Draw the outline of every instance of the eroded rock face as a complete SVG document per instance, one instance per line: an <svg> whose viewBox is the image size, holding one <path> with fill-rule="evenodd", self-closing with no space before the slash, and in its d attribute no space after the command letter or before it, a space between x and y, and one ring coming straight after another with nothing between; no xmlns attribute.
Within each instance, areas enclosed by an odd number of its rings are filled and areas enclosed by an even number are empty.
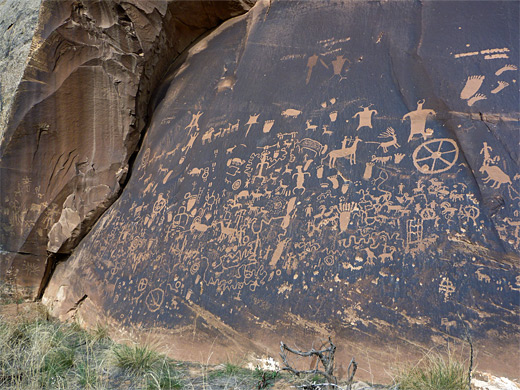
<svg viewBox="0 0 520 390"><path fill-rule="evenodd" d="M0 139L5 128L11 102L22 76L34 31L38 18L38 11L41 0L30 0L22 2L15 0L5 0L0 3L0 31L2 35L0 42Z"/></svg>
<svg viewBox="0 0 520 390"><path fill-rule="evenodd" d="M486 348L493 359L480 354L479 368L512 373L518 357L519 226L518 121L518 3L503 2L347 3L323 2L261 2L247 14L231 20L189 50L170 71L154 98L152 119L127 187L66 263L60 264L43 299L62 317L83 297L88 296L79 312L88 324L105 317L119 326L153 329L182 358L208 359L201 351L224 355L239 350L269 351L274 356L280 340L301 344L333 334L347 363L352 353L360 359L370 350L372 364L393 362L395 350L388 351L382 342L404 341L422 345L441 344L470 332L477 347Z"/></svg>
<svg viewBox="0 0 520 390"><path fill-rule="evenodd" d="M127 175L129 161L136 148L147 117L147 106L150 94L169 65L191 42L226 19L246 11L251 3L235 1L218 2L192 1L56 1L50 0L43 2L27 65L16 94L0 146L0 267L2 276L9 274L13 282L27 288L26 295L35 296L51 270L53 254L68 254L102 213L116 198Z"/></svg>

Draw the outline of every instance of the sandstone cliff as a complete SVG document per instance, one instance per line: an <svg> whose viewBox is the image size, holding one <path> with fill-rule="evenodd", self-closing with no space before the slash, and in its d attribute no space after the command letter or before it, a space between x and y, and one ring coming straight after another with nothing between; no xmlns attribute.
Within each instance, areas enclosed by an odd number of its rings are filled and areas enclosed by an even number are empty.
<svg viewBox="0 0 520 390"><path fill-rule="evenodd" d="M180 50L224 18L234 15L240 4L230 3L224 17L217 17L220 7L205 11L213 22L194 29L195 22L172 23L179 15L199 15L173 4L137 2L108 8L105 2L54 10L50 22L41 23L42 44L32 53L1 150L3 266L19 270L33 288L59 257L47 259L47 252L73 255L57 265L42 298L59 318L78 317L90 326L101 319L132 332L150 328L182 358L206 359L210 349L215 357L250 351L276 353L278 341L319 340L332 334L343 347L341 356L370 354L381 366L394 358L395 350L382 346L437 345L464 338L468 331L482 351L480 367L502 374L514 373L518 358L520 195L518 112L519 4L504 2L258 2L248 13L231 19L180 55ZM69 42L82 42L75 50ZM83 239L95 220L106 211Z"/></svg>

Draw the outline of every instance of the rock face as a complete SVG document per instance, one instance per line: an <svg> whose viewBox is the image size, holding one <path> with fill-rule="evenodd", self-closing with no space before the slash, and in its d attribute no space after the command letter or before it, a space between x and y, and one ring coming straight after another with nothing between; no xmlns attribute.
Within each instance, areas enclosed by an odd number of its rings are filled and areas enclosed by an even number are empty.
<svg viewBox="0 0 520 390"><path fill-rule="evenodd" d="M150 94L169 65L191 42L226 19L244 12L249 8L247 2L163 1L48 1L43 2L27 65L13 102L0 147L0 270L26 289L25 295L36 296L41 292L59 255L69 254L99 216L116 198L127 175L129 161L136 148L147 117L147 106Z"/></svg>
<svg viewBox="0 0 520 390"><path fill-rule="evenodd" d="M2 35L0 42L0 138L5 127L12 99L18 85L21 79L34 31L38 18L38 11L41 0L33 0L21 2L16 0L5 0L0 3L0 31Z"/></svg>
<svg viewBox="0 0 520 390"><path fill-rule="evenodd" d="M477 348L483 348L478 368L504 375L516 375L519 304L520 194L518 112L519 4L514 2L260 2L243 15L228 21L177 59L150 102L151 119L125 189L65 262L59 263L43 297L55 315L65 318L73 313L92 326L102 318L127 329L152 329L177 357L199 359L249 351L275 353L280 341L304 343L333 335L346 363L353 352L381 365L395 360L395 351L382 343L435 346L470 334ZM68 112L59 102L92 102L92 109L72 123L90 140L86 149L49 150L56 120L63 117L53 111L32 137L10 137L10 154L3 151L1 169L20 160L29 165L44 149L50 166L40 165L29 181L2 176L12 188L28 182L31 189L52 184L56 213L39 239L28 213L8 236L13 249L29 245L32 251L68 252L76 243L80 227L116 194L144 109L125 110L140 100L135 70L113 79L121 68L99 55L76 69L78 80L52 108ZM159 4L138 14L167 15L176 8L160 9ZM100 82L85 89L83 71L95 74ZM139 49L131 49L128 67L141 65ZM113 51L97 42L84 50ZM51 208L50 202L39 215L42 222ZM32 129L20 118L17 128ZM36 145L49 138L47 149ZM103 124L92 128L93 117Z"/></svg>

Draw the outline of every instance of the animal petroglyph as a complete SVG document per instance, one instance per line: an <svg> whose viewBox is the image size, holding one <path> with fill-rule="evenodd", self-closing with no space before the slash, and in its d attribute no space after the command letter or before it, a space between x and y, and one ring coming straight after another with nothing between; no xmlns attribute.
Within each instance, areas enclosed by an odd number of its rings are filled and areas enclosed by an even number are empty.
<svg viewBox="0 0 520 390"><path fill-rule="evenodd" d="M497 189L503 184L512 184L510 177L497 166L483 165L479 170L480 173L485 173L487 176L483 178L483 182L487 184L487 183L492 182L491 187Z"/></svg>
<svg viewBox="0 0 520 390"><path fill-rule="evenodd" d="M358 143L363 141L358 137L356 136L351 146L347 147L343 146L342 149L332 150L329 154L329 167L334 169L337 158L347 158L352 166L356 164L356 152Z"/></svg>
<svg viewBox="0 0 520 390"><path fill-rule="evenodd" d="M400 146L397 141L395 131L392 127L388 127L386 131L382 133L377 137L382 138L392 138L390 139L392 140L379 143L379 144L378 148L382 148L384 153L387 153L389 147L399 148Z"/></svg>
<svg viewBox="0 0 520 390"><path fill-rule="evenodd" d="M424 99L417 102L417 109L408 113L403 116L402 120L410 119L411 125L410 134L408 140L409 143L415 135L421 135L425 139L433 134L433 129L426 129L426 121L428 116L437 114L434 110L428 109L422 109L425 102Z"/></svg>
<svg viewBox="0 0 520 390"><path fill-rule="evenodd" d="M302 111L294 109L286 109L280 114L286 118L297 118L302 112Z"/></svg>
<svg viewBox="0 0 520 390"><path fill-rule="evenodd" d="M458 146L455 141L447 138L442 139L436 139L428 141L422 144L415 149L412 156L413 162L416 168L421 172L427 174L432 174L446 171L452 167L457 161L459 150Z"/></svg>

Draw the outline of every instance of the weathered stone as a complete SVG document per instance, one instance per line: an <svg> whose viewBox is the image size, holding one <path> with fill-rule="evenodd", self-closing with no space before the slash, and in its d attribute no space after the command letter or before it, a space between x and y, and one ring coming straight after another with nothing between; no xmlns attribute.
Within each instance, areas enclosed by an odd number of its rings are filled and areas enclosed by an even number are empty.
<svg viewBox="0 0 520 390"><path fill-rule="evenodd" d="M4 0L0 2L0 32L3 36L0 40L0 138L1 138L5 125L12 99L17 86L21 79L37 20L39 7L41 0L29 0L22 2L15 0Z"/></svg>
<svg viewBox="0 0 520 390"><path fill-rule="evenodd" d="M0 146L0 273L4 276L8 269L33 297L41 291L53 268L55 254L69 254L106 208L116 199L127 176L128 164L137 147L141 132L147 120L147 106L150 95L172 61L194 40L226 19L244 12L250 7L250 3L238 1L213 2L197 1L101 1L44 0L27 64L15 96Z"/></svg>
<svg viewBox="0 0 520 390"><path fill-rule="evenodd" d="M513 2L260 2L247 14L229 21L178 57L185 47L225 19L243 13L250 2L76 1L44 1L29 57L0 147L0 276L27 289L27 296L43 292L55 262L75 250L70 259L59 263L42 299L60 319L73 316L91 326L103 319L127 332L151 334L170 348L172 356L204 361L255 352L276 357L280 340L308 347L332 335L338 347L338 369L341 376L352 356L377 379L398 356L410 354L410 344L428 347L471 336L479 354L479 368L501 375L515 375L519 358L518 346L520 217L518 110L519 3ZM132 157L149 117L148 131L134 162ZM107 208L93 230L81 240Z"/></svg>
<svg viewBox="0 0 520 390"><path fill-rule="evenodd" d="M395 361L397 348L406 355L410 345L432 346L471 335L476 347L487 352L479 355L479 369L514 375L518 358L519 225L518 122L518 2L273 2L263 1L246 14L227 22L178 59L160 86L151 105L153 117L124 192L84 240L68 262L59 265L43 298L62 319L86 295L90 305L77 311L88 324L103 318L127 329L152 329L177 357L200 360L249 351L267 352L276 357L280 340L301 345L332 335L340 347L338 365L343 372L353 353L365 366L368 359L375 370ZM54 298L62 285L71 286L59 300Z"/></svg>

